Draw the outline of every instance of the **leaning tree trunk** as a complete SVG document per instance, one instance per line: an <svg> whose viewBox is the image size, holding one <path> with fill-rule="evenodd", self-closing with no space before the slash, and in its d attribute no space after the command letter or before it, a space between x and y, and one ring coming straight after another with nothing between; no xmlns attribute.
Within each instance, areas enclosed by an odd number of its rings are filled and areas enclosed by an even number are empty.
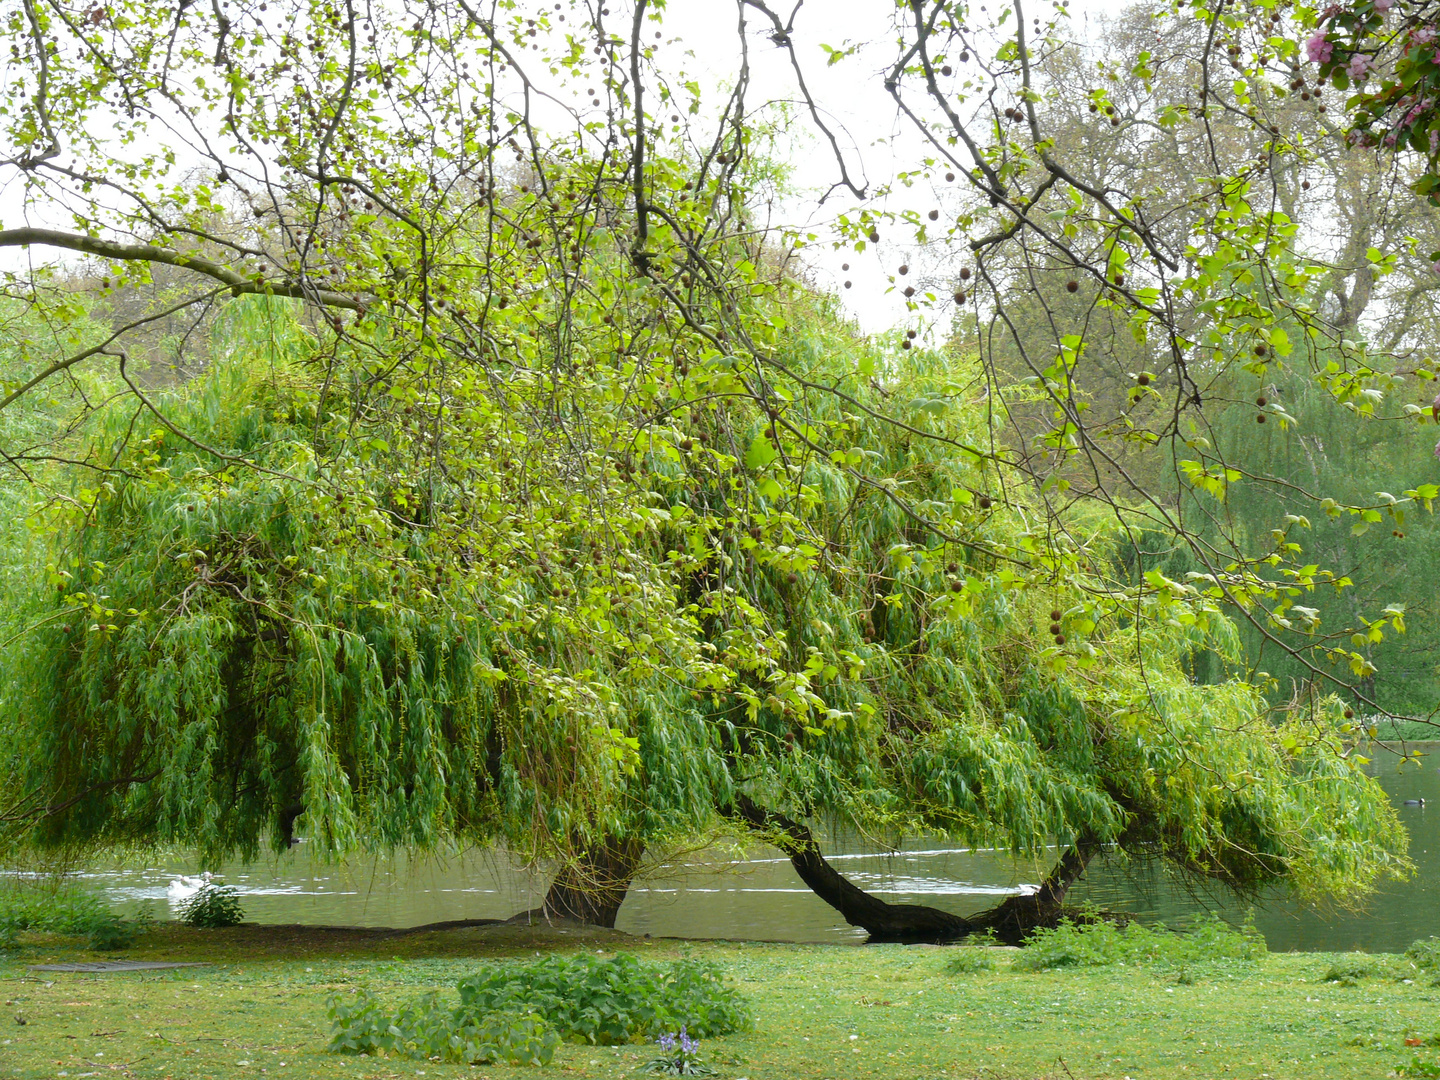
<svg viewBox="0 0 1440 1080"><path fill-rule="evenodd" d="M760 807L744 794L736 794L733 811L750 827L778 846L788 856L801 879L823 900L839 912L848 924L866 929L874 941L901 942L940 942L957 940L975 929L969 920L937 909L918 905L890 904L858 888L836 871L823 856L810 830L802 824L780 814Z"/></svg>
<svg viewBox="0 0 1440 1080"><path fill-rule="evenodd" d="M644 855L644 844L636 839L621 840L611 837L600 843L585 846L561 867L552 882L541 907L515 916L509 921L533 923L563 920L609 928L614 928L619 909Z"/></svg>
<svg viewBox="0 0 1440 1080"><path fill-rule="evenodd" d="M998 938L1009 943L1020 943L1036 929L1055 926L1069 913L1063 902L1069 889L1079 878L1102 846L1092 836L1082 836L1067 850L1037 891L1031 895L1010 897L995 907L972 917L975 931L992 930Z"/></svg>

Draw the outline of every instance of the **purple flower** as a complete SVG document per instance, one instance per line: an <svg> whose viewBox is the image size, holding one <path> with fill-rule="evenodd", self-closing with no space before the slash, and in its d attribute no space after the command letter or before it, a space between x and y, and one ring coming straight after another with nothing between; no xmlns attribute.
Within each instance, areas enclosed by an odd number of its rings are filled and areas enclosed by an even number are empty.
<svg viewBox="0 0 1440 1080"><path fill-rule="evenodd" d="M1310 61L1322 64L1329 62L1333 51L1333 43L1329 42L1325 31L1320 31L1308 39L1306 43L1307 54Z"/></svg>

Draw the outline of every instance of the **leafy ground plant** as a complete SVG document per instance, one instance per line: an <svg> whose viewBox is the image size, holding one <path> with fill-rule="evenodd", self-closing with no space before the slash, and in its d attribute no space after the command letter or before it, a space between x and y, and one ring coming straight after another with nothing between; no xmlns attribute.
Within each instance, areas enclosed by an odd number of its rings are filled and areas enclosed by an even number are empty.
<svg viewBox="0 0 1440 1080"><path fill-rule="evenodd" d="M1440 937L1433 936L1425 939L1417 940L1408 947L1404 955L1420 971L1434 972L1440 975Z"/></svg>
<svg viewBox="0 0 1440 1080"><path fill-rule="evenodd" d="M1263 937L1248 923L1237 931L1214 915L1197 921L1188 932L1171 931L1163 926L1148 927L1135 922L1122 927L1101 920L1081 925L1067 920L1054 928L1037 931L1011 965L1019 971L1038 971L1077 966L1100 966L1119 963L1156 965L1170 967L1222 959L1258 960L1267 953Z"/></svg>
<svg viewBox="0 0 1440 1080"><path fill-rule="evenodd" d="M327 1049L332 1053L389 1055L459 1064L489 1064L499 1062L521 1065L544 1065L550 1061L561 1039L543 1019L533 1013L507 1011L478 1016L462 1008L445 1009L434 991L406 1004L392 1017L371 994L361 988L350 1001L338 994L329 999L328 1012L335 1032Z"/></svg>
<svg viewBox="0 0 1440 1080"><path fill-rule="evenodd" d="M238 897L238 892L233 886L220 886L206 881L195 894L181 905L180 912L181 921L193 927L210 929L238 925L243 921L244 913Z"/></svg>
<svg viewBox="0 0 1440 1080"><path fill-rule="evenodd" d="M1337 957L1327 968L1321 979L1322 982L1338 984L1342 986L1354 986L1364 979L1376 977L1384 972L1382 962L1374 956L1357 952Z"/></svg>
<svg viewBox="0 0 1440 1080"><path fill-rule="evenodd" d="M531 963L490 965L459 983L462 1007L478 1015L509 1009L535 1009L543 1013L565 1039L602 1045L628 1043L637 1037L656 1036L685 1026L694 1038L722 1035L747 1028L751 1024L750 1009L735 989L725 985L717 966L684 958L668 964L647 963L623 952L604 959L586 954L570 957L553 956Z"/></svg>
<svg viewBox="0 0 1440 1080"><path fill-rule="evenodd" d="M127 947L153 927L153 921L146 915L132 920L118 914L97 896L69 883L47 882L23 882L0 890L0 948L14 948L21 933L34 931L86 938L91 949L110 951Z"/></svg>
<svg viewBox="0 0 1440 1080"><path fill-rule="evenodd" d="M956 948L946 962L945 971L949 974L967 974L994 970L995 963L988 949L967 947Z"/></svg>

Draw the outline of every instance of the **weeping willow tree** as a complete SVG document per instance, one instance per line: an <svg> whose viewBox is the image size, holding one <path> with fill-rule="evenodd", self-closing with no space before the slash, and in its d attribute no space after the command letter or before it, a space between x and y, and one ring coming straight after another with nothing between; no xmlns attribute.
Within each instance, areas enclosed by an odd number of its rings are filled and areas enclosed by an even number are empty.
<svg viewBox="0 0 1440 1080"><path fill-rule="evenodd" d="M28 512L37 558L8 609L5 822L18 841L44 845L181 840L213 860L307 832L328 850L488 839L559 866L547 908L611 919L642 851L728 827L773 838L845 917L890 934L958 934L971 922L866 898L825 864L810 828L828 819L889 836L921 828L1060 859L1039 898L986 919L1038 919L1097 850L1143 850L1243 891L1274 882L1351 899L1403 860L1403 839L1324 694L1306 711L1275 715L1244 681L1191 686L1184 665L1208 650L1235 659L1229 615L1269 634L1318 677L1359 692L1313 655L1313 639L1283 613L1311 559L1295 541L1231 528L1216 542L1122 464L1166 446L1206 491L1232 483L1233 461L1198 431L1214 379L1285 361L1341 401L1393 386L1392 363L1327 322L1308 297L1320 277L1270 181L1305 155L1273 122L1270 89L1208 76L1213 48L1241 15L1216 15L1170 85L1203 86L1213 102L1173 102L1144 59L1130 67L1145 99L1126 101L1117 69L1087 95L1099 136L1172 129L1202 162L1160 203L1145 178L1063 161L1031 61L1063 40L1063 4L1044 27L1015 3L986 16L953 2L879 5L870 58L832 49L830 63L886 68L878 83L846 79L843 94L875 93L914 122L908 162L872 186L801 77L798 111L760 107L749 96L756 25L798 74L797 30L758 0L737 3L738 65L717 98L672 53L666 4L476 4L217 1L209 7L27 1L10 13L12 77L0 123L0 170L19 178L28 220L62 225L0 229L0 245L74 259L75 290L43 290L43 274L17 271L7 289L65 348L28 349L3 386L2 412L103 377L104 393L78 393L32 462ZM902 297L910 335L880 349L855 337L797 283L810 230L770 227L768 214L791 201L773 148L803 125L834 153L835 190L855 202L830 222L830 239ZM1198 582L1117 556L1142 526L1196 557ZM972 352L933 354L917 346L920 319L955 314L976 333ZM1085 397L1086 370L1104 356L1138 368L1103 407ZM171 392L163 363L209 376ZM1222 113L1259 143L1215 138Z"/></svg>
<svg viewBox="0 0 1440 1080"><path fill-rule="evenodd" d="M153 413L110 407L31 522L45 555L13 597L6 671L12 838L37 846L193 843L207 862L284 848L300 830L325 852L492 842L558 866L545 911L612 924L645 851L737 829L778 843L810 886L849 920L881 937L947 939L987 925L1016 935L1059 914L1066 890L1098 852L1147 854L1248 895L1280 883L1311 897L1358 898L1379 874L1404 872L1405 837L1382 793L1348 754L1336 703L1296 723L1272 717L1258 689L1242 681L1195 685L1182 664L1198 650L1235 651L1234 632L1217 607L1176 588L1119 615L1111 602L1117 539L1107 518L1078 506L1054 533L990 442L988 404L974 399L974 358L864 342L808 293L793 288L750 303L746 318L773 335L787 379L769 387L787 413L726 392L726 358L697 359L688 410L638 430L608 365L568 379L563 402L540 372L469 398L467 456L434 457L403 399L385 425L355 425L345 402L359 392L310 362L313 338L285 300L236 302L218 323L215 367L196 383L152 399ZM884 838L926 831L1040 860L1062 852L1040 893L974 916L886 903L855 888L826 863L809 823L841 823ZM587 442L548 446L514 416L566 409L586 421ZM861 461L883 483L860 483L846 466ZM603 500L573 477L605 475ZM1029 564L996 555L1005 546L1035 553Z"/></svg>

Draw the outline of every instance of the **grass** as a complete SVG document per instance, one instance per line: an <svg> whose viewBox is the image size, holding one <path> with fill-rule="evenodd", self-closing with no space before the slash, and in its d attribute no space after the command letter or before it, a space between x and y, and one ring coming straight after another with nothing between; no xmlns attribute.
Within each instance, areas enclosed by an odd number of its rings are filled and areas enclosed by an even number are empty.
<svg viewBox="0 0 1440 1080"><path fill-rule="evenodd" d="M326 998L335 991L362 986L398 1001L434 987L448 995L479 958L526 957L551 950L612 952L618 945L648 961L688 957L714 961L749 1000L757 1017L753 1031L702 1042L701 1057L729 1080L891 1080L1083 1078L1373 1078L1440 1061L1440 995L1435 972L1400 956L1376 957L1360 980L1324 981L1333 969L1367 966L1353 955L1291 954L1185 961L1183 965L1146 959L1028 971L1014 968L1015 950L979 949L691 943L500 929L447 931L403 936L247 926L201 931L167 923L123 954L132 959L210 960L214 966L165 972L99 975L30 973L26 964L115 956L89 953L74 940L34 937L0 962L0 1076L7 1080L56 1077L283 1078L538 1080L546 1075L589 1080L632 1078L656 1053L651 1045L561 1046L548 1067L468 1066L327 1055Z"/></svg>

